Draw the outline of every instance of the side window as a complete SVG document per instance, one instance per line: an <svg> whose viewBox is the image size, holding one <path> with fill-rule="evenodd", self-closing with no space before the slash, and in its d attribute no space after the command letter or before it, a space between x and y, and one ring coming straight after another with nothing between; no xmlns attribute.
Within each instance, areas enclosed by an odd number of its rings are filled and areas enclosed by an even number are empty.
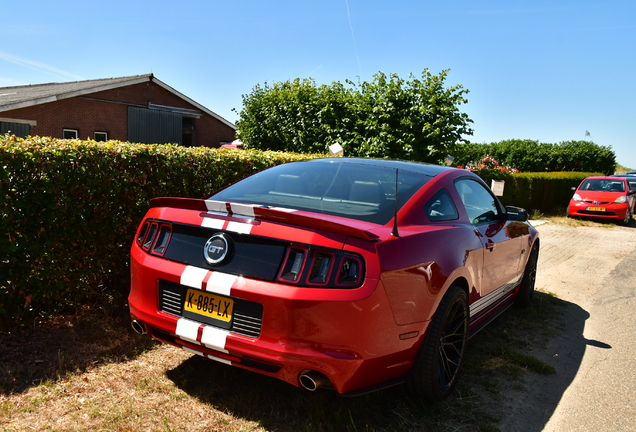
<svg viewBox="0 0 636 432"><path fill-rule="evenodd" d="M445 221L458 219L459 215L451 197L445 189L441 189L423 206L427 216L430 221Z"/></svg>
<svg viewBox="0 0 636 432"><path fill-rule="evenodd" d="M500 220L500 213L499 208L496 202L496 198L481 184L471 179L460 179L454 183L464 205L470 221L474 225Z"/></svg>

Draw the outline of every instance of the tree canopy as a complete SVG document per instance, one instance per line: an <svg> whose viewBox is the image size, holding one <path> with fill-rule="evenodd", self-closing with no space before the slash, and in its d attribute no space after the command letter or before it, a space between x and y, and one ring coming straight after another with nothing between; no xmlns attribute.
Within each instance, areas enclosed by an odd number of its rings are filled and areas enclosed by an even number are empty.
<svg viewBox="0 0 636 432"><path fill-rule="evenodd" d="M412 73L407 80L394 74L377 73L371 82L337 82L318 86L314 79L302 79L255 86L250 94L243 95L243 105L237 125L237 134L247 148L312 153L325 153L329 146L337 142L342 145L346 156L372 157L402 159L439 163L451 152L457 143L467 142L462 136L472 135L471 120L458 106L468 102L464 96L469 92L460 85L444 87L449 70L445 70L435 76L426 68L418 79Z"/></svg>

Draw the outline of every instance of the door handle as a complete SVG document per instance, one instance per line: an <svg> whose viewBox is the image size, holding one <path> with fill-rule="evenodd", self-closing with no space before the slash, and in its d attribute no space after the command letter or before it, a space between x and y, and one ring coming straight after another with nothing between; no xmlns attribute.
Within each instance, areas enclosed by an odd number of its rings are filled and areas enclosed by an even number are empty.
<svg viewBox="0 0 636 432"><path fill-rule="evenodd" d="M493 251L495 244L495 243L490 240L489 239L485 246L485 248L491 252Z"/></svg>

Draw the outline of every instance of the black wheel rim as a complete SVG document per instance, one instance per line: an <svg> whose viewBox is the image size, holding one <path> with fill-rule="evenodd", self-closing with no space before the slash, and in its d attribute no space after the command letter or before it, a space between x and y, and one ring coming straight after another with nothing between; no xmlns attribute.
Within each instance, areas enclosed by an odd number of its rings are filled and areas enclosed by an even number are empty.
<svg viewBox="0 0 636 432"><path fill-rule="evenodd" d="M464 302L459 298L453 305L447 317L441 334L438 358L438 373L439 383L442 390L447 390L454 384L462 361L467 338L467 308Z"/></svg>
<svg viewBox="0 0 636 432"><path fill-rule="evenodd" d="M534 289L536 279L537 265L537 261L538 253L537 254L536 249L531 256L528 271L528 281L527 279L529 291L533 291Z"/></svg>

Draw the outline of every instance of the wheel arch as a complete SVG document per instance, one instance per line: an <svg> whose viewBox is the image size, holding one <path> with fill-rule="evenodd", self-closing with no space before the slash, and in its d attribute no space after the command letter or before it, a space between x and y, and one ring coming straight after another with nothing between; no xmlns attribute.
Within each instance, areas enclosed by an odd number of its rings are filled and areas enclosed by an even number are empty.
<svg viewBox="0 0 636 432"><path fill-rule="evenodd" d="M465 277L461 276L452 281L454 282L449 284L449 289L450 287L451 286L458 286L464 290L468 298L470 298L470 286L468 281Z"/></svg>

